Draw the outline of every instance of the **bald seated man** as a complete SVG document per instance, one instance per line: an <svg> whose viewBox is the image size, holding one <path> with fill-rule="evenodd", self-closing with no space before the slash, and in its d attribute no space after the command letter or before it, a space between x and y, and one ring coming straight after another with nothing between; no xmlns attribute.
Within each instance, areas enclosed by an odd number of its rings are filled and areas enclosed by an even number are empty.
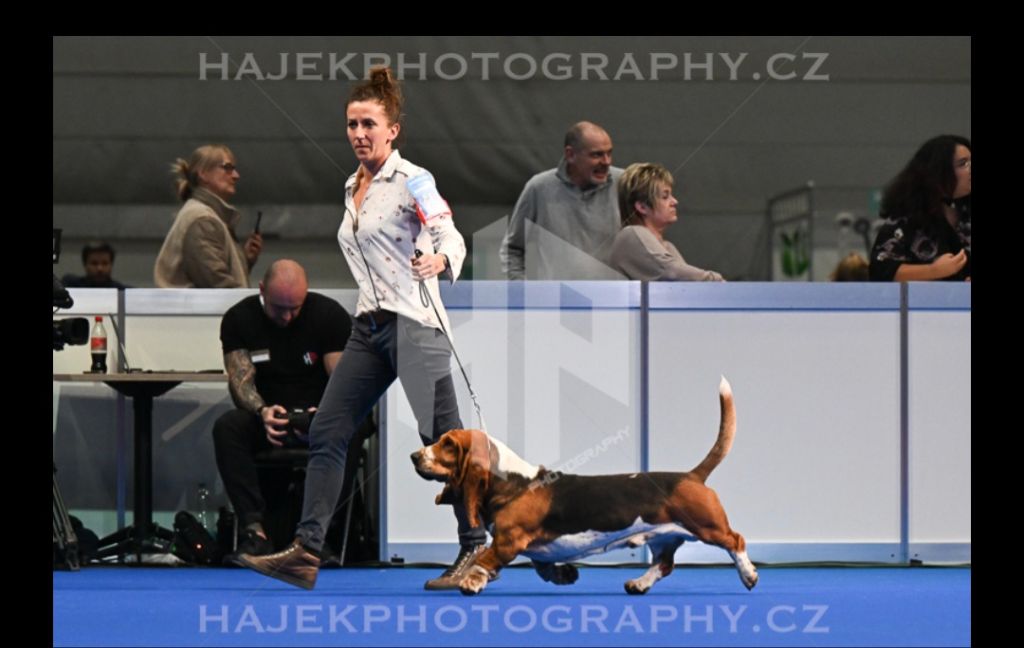
<svg viewBox="0 0 1024 648"><path fill-rule="evenodd" d="M612 166L612 139L603 128L591 122L581 121L571 127L565 135L562 159L557 167L533 176L527 183L514 208L500 252L504 272L509 280L530 279L562 280L583 279L612 279L620 277L605 265L610 247L621 226L616 187L623 170Z"/></svg>
<svg viewBox="0 0 1024 648"><path fill-rule="evenodd" d="M332 372L339 362L351 330L351 317L335 300L309 290L305 270L294 260L278 260L271 264L259 285L259 294L244 298L226 312L222 319L220 335L231 396L236 408L219 417L213 428L216 463L239 522L240 540L237 552L260 556L276 550L263 526L266 503L258 479L254 456L272 448L308 448L308 438L299 430L289 427L288 413L298 410L309 412L315 411ZM230 554L224 562L234 563L235 554Z"/></svg>

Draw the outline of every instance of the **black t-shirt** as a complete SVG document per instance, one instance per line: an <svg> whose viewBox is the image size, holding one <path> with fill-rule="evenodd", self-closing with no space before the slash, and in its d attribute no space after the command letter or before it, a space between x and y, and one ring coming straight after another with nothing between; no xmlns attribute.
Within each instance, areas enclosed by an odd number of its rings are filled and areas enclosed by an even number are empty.
<svg viewBox="0 0 1024 648"><path fill-rule="evenodd" d="M229 309L222 319L220 335L224 354L241 349L248 351L256 371L255 385L258 392L268 405L277 404L289 409L317 406L329 379L322 360L327 353L342 351L351 331L350 315L334 300L314 292L309 292L298 316L286 328L279 327L266 316L258 294L248 297Z"/></svg>

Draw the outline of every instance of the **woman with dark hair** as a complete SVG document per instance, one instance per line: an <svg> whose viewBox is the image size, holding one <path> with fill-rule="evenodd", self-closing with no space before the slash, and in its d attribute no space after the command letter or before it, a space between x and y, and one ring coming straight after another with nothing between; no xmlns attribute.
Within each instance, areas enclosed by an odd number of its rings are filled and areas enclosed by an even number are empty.
<svg viewBox="0 0 1024 648"><path fill-rule="evenodd" d="M451 429L462 428L450 368L450 348L444 334L451 329L439 293L437 276L457 279L466 253L464 240L452 221L452 214L429 172L403 159L394 143L401 130L402 94L389 68L374 68L368 81L353 88L346 106L347 135L360 167L345 183L345 211L338 235L339 244L359 288L354 325L341 359L329 381L309 431L310 447L302 515L293 544L282 552L258 557L242 553L239 561L255 570L300 587L312 588L316 580L324 537L340 495L348 446L363 419L396 378L400 379L417 420L422 443L430 444ZM455 505L461 551L453 566L424 586L428 589L454 589L487 539L483 526L471 527L464 506Z"/></svg>
<svg viewBox="0 0 1024 648"><path fill-rule="evenodd" d="M878 233L871 254L869 272L872 281L971 280L971 141L960 136L942 135L924 143L907 165L886 188L881 207L881 217L886 220Z"/></svg>

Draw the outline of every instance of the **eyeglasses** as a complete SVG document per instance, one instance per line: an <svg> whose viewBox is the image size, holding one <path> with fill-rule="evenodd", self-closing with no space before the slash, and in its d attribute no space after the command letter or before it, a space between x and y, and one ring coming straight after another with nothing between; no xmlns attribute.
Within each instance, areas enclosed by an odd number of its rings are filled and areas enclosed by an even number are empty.
<svg viewBox="0 0 1024 648"><path fill-rule="evenodd" d="M237 170L237 166L229 162L225 162L217 165L224 170L229 174L234 172Z"/></svg>
<svg viewBox="0 0 1024 648"><path fill-rule="evenodd" d="M972 165L972 160L968 158L963 159L955 161L955 167L962 169L970 170Z"/></svg>

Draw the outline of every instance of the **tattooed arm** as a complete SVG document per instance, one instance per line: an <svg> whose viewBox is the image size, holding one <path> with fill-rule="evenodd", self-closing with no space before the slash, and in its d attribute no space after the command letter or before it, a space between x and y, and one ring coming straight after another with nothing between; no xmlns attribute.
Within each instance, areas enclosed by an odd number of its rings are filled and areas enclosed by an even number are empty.
<svg viewBox="0 0 1024 648"><path fill-rule="evenodd" d="M228 375L229 390L233 401L238 408L255 413L266 404L256 389L255 384L255 368L250 358L248 351L243 348L224 354L225 367Z"/></svg>
<svg viewBox="0 0 1024 648"><path fill-rule="evenodd" d="M287 424L287 417L278 419L278 412L284 413L284 408L279 405L267 404L255 388L255 368L247 350L241 349L224 354L225 365L228 375L229 390L236 407L257 414L261 418L269 443L280 448L284 444L279 440L288 434L287 430L280 429L280 426Z"/></svg>

